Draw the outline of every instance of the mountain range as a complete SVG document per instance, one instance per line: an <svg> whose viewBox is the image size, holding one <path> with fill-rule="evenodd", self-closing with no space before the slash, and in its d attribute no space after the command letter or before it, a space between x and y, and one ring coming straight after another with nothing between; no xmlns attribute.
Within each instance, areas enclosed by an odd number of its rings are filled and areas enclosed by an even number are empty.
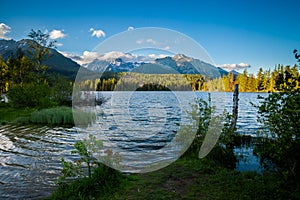
<svg viewBox="0 0 300 200"><path fill-rule="evenodd" d="M212 78L216 78L221 77L228 74L227 71L213 65L191 57L189 57L183 54L177 54L173 57L167 56L163 58L157 58L150 62L143 62L125 61L121 58L110 59L110 60L96 59L89 63L84 65L88 69L95 72L103 72L105 71L117 73L120 72L126 72L130 71L139 73L162 74L201 74L207 77Z"/></svg>
<svg viewBox="0 0 300 200"><path fill-rule="evenodd" d="M131 60L125 60L124 57L117 57L109 58L106 56L104 60L103 57L95 58L92 62L82 65L87 71L96 72L102 72L106 71L115 73L122 72L126 72L130 71L140 73L163 74L172 74L176 73L185 74L201 74L210 78L217 78L228 74L227 71L213 65L191 57L189 57L183 54L175 54L177 55L154 59L151 61L142 61L142 62ZM51 49L52 56L42 64L49 66L49 72L55 72L71 79L75 78L78 70L81 66L70 58L63 55L55 49ZM26 54L28 52L29 44L32 41L28 39L24 39L19 41L9 40L0 40L0 53L5 61L11 56L14 56L19 48ZM126 53L120 53L120 55L126 55ZM128 56L132 56L129 53Z"/></svg>

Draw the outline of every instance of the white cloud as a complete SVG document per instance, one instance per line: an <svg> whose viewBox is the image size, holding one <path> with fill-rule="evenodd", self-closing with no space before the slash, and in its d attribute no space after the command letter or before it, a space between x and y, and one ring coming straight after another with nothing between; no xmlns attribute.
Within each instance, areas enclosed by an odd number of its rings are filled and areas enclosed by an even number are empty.
<svg viewBox="0 0 300 200"><path fill-rule="evenodd" d="M93 52L85 51L84 50L83 55L77 55L70 53L58 51L66 57L70 58L71 59L81 65L83 65L87 63L91 62L95 59L99 57L99 54L97 52Z"/></svg>
<svg viewBox="0 0 300 200"><path fill-rule="evenodd" d="M64 45L61 43L55 43L55 45L59 47Z"/></svg>
<svg viewBox="0 0 300 200"><path fill-rule="evenodd" d="M0 23L0 38L3 39L11 39L5 35L11 31L11 27L10 27L7 25L3 23Z"/></svg>
<svg viewBox="0 0 300 200"><path fill-rule="evenodd" d="M129 26L127 30L129 31L134 30L134 27L133 26Z"/></svg>
<svg viewBox="0 0 300 200"><path fill-rule="evenodd" d="M137 58L136 55L121 53L123 52L115 52L117 51L108 52L104 54L100 54L97 52L84 51L82 55L76 55L64 52L59 52L61 53L65 56L72 59L73 60L79 64L82 65L88 64L96 59L103 61L106 61L111 62L118 58L123 58L121 59L127 62L131 61Z"/></svg>
<svg viewBox="0 0 300 200"><path fill-rule="evenodd" d="M248 68L252 67L251 66L250 64L245 63L241 62L243 63L235 64L226 64L220 65L218 66L228 71L235 70L240 70Z"/></svg>
<svg viewBox="0 0 300 200"><path fill-rule="evenodd" d="M159 43L151 38L150 38L146 40L146 42L153 45L157 45Z"/></svg>
<svg viewBox="0 0 300 200"><path fill-rule="evenodd" d="M159 54L158 57L159 58L164 58L170 56L170 55L163 54Z"/></svg>
<svg viewBox="0 0 300 200"><path fill-rule="evenodd" d="M155 54L149 54L148 57L152 59L163 58L170 56L171 55L161 54L157 54L159 55Z"/></svg>
<svg viewBox="0 0 300 200"><path fill-rule="evenodd" d="M90 28L90 32L92 32L92 36L94 36L98 38L103 37L107 36L106 35L104 31L100 29L98 30L93 29L95 28Z"/></svg>
<svg viewBox="0 0 300 200"><path fill-rule="evenodd" d="M121 58L123 60L127 62L133 61L138 58L137 57L135 54L126 53L114 51L110 52L108 52L104 54L103 54L97 59L102 60L110 61L113 60L117 58Z"/></svg>
<svg viewBox="0 0 300 200"><path fill-rule="evenodd" d="M137 44L141 44L145 41L142 39L140 39L136 41Z"/></svg>
<svg viewBox="0 0 300 200"><path fill-rule="evenodd" d="M170 46L167 46L163 49L166 50L170 50Z"/></svg>
<svg viewBox="0 0 300 200"><path fill-rule="evenodd" d="M154 54L149 54L148 57L151 58L156 58L156 55Z"/></svg>
<svg viewBox="0 0 300 200"><path fill-rule="evenodd" d="M80 56L81 58L81 63L78 64L85 64L91 62L96 59L100 56L99 53L96 52L84 51L82 56Z"/></svg>
<svg viewBox="0 0 300 200"><path fill-rule="evenodd" d="M66 33L65 35L61 30L53 30L49 33L50 39L55 39L53 40L66 37Z"/></svg>
<svg viewBox="0 0 300 200"><path fill-rule="evenodd" d="M135 42L138 44L143 44L147 43L155 46L159 46L159 42L158 42L155 40L151 38L147 38L149 39L140 39Z"/></svg>

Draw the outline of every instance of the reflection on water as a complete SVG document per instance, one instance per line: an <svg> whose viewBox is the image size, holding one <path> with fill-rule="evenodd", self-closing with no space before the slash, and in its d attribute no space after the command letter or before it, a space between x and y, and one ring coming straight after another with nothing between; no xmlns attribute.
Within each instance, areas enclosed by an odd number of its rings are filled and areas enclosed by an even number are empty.
<svg viewBox="0 0 300 200"><path fill-rule="evenodd" d="M85 134L93 132L93 129L78 133L75 128L52 128L45 126L22 126L6 125L0 127L0 199L35 199L49 196L53 190L55 186L54 182L60 174L61 166L61 158L63 157L67 160L72 160L78 158L70 153L73 148L74 143ZM132 107L128 107L128 112L131 116L134 124L127 124L123 130L130 126L145 130L154 123L161 124L164 128L158 131L168 133L166 134L148 136L154 140L142 141L138 141L139 136L135 136L135 141L130 140L132 133L127 133L115 131L124 125L124 121L115 124L107 123L107 127L103 124L101 131L109 133L110 132L117 134L109 137L110 141L104 141L104 146L111 148L111 141L117 140L117 143L123 148L132 148L139 144L138 148L133 150L132 152L149 148L160 148L168 140L172 139L172 134L177 132L176 126L183 120L179 115L184 109L171 105L176 105L176 99L168 98L163 98L162 93L158 93L161 97L163 103L156 102L148 105L153 107L147 110L147 105L134 104L134 99L131 105L141 109L137 113ZM257 103L257 93L241 93L239 97L239 115L237 123L238 133L243 134L254 135L258 125L256 121L256 109L251 106L250 102ZM258 165L258 160L252 154L252 149L243 148L235 150L237 154L242 154L246 160L237 166L239 170L247 170L257 169ZM212 93L212 105L216 105L220 113L224 108L231 113L232 99L232 93ZM113 116L108 107L104 107L105 113L101 115L103 122ZM157 153L155 159L158 161L166 156L164 153ZM207 99L209 95L200 92L196 94L200 98ZM145 163L136 162L136 168ZM129 155L127 159L135 159L135 157ZM163 114L167 118L161 118L159 114ZM115 110L115 114L123 114ZM122 117L117 120L127 120ZM106 139L104 137L97 139ZM112 95L108 93L105 95ZM155 101L155 98L151 100Z"/></svg>

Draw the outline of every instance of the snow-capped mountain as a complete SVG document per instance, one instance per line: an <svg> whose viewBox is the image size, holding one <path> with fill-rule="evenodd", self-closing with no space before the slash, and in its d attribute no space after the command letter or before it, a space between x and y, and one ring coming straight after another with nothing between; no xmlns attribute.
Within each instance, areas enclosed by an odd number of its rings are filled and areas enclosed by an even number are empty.
<svg viewBox="0 0 300 200"><path fill-rule="evenodd" d="M97 72L102 72L106 71L111 72L126 72L131 71L141 73L155 73L153 74L162 73L169 73L192 74L201 74L211 78L215 78L223 76L228 74L228 72L220 68L200 60L189 57L183 54L177 54L173 57L169 56L162 58L157 58L152 60L144 58L145 62L141 62L142 59L134 55L130 54L123 54L119 53L120 57L115 56L111 56L105 55L98 58L89 63L84 65L87 69ZM117 55L115 52L113 55ZM127 61L123 60L127 58Z"/></svg>

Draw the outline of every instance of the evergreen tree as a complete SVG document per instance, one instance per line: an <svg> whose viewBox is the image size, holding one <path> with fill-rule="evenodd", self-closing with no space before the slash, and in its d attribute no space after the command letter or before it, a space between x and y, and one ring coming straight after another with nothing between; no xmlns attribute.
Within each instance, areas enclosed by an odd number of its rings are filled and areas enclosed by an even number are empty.
<svg viewBox="0 0 300 200"><path fill-rule="evenodd" d="M264 81L264 76L263 69L261 68L259 68L259 70L257 74L257 91L261 92L259 91L264 91L263 83Z"/></svg>
<svg viewBox="0 0 300 200"><path fill-rule="evenodd" d="M245 69L243 73L244 74L239 74L237 78L237 83L239 84L239 88L240 92L247 92L248 90L247 86L248 87L247 83L248 85L248 73L246 69Z"/></svg>
<svg viewBox="0 0 300 200"><path fill-rule="evenodd" d="M264 72L263 87L263 91L266 91L264 92L268 91L268 93L271 89L270 88L270 80L271 76L270 69L269 69Z"/></svg>

